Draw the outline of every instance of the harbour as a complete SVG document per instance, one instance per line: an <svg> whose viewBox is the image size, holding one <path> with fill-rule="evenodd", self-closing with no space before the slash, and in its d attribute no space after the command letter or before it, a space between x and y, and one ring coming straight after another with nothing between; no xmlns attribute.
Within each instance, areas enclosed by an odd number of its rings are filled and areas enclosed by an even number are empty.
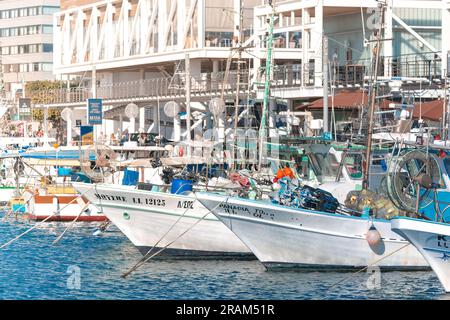
<svg viewBox="0 0 450 320"><path fill-rule="evenodd" d="M69 236L56 246L50 244L64 228L63 224L52 222L50 226L31 234L16 245L2 251L1 261L2 269L8 271L1 274L0 289L2 300L17 299L24 300L40 298L45 300L82 299L158 300L173 299L236 300L271 299L275 300L370 299L420 299L449 299L431 271L403 272L387 272L382 274L380 287L367 287L371 274L366 272L356 275L335 288L327 290L332 285L348 277L348 272L268 272L256 261L183 261L171 260L153 261L127 279L122 279L121 274L142 256L117 229L100 236L92 236L95 227L85 224L74 229ZM3 243L31 225L27 223L3 223L1 227L1 239ZM66 285L76 266L80 268L80 287Z"/></svg>
<svg viewBox="0 0 450 320"><path fill-rule="evenodd" d="M0 99L0 269L5 272L0 282L0 300L447 300L450 290L450 102L448 86L450 48L444 36L450 31L450 3L437 0L366 0L348 5L340 1L178 0L47 0L35 7L23 0L18 8L9 1L0 4L0 59L2 65ZM207 314L209 309L190 309L183 305L181 314ZM261 311L254 306L229 313ZM14 19L26 26L7 26ZM35 34L38 44L26 43Z"/></svg>

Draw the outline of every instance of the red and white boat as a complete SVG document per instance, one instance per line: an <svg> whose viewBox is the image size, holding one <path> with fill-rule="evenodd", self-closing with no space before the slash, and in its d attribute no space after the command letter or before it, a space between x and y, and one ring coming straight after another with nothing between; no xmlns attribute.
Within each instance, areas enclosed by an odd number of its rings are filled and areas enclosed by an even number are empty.
<svg viewBox="0 0 450 320"><path fill-rule="evenodd" d="M57 187L48 189L46 193L38 192L34 193L30 191L26 191L24 196L25 204L25 214L29 219L39 221L45 220L48 221L75 221L85 221L90 222L107 220L107 217L84 197L76 193L72 187L68 187L60 188Z"/></svg>

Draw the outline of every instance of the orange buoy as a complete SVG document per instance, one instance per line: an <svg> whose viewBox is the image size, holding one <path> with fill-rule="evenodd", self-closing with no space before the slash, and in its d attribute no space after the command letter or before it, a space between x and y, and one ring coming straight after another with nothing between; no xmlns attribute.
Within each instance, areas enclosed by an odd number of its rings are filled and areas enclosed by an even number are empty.
<svg viewBox="0 0 450 320"><path fill-rule="evenodd" d="M293 171L288 167L285 167L283 170L284 176L293 179L294 177Z"/></svg>

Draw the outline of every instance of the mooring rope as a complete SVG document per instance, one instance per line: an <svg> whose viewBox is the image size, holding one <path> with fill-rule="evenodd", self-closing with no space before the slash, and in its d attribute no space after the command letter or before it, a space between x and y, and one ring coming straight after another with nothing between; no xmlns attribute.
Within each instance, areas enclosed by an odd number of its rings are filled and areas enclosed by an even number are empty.
<svg viewBox="0 0 450 320"><path fill-rule="evenodd" d="M367 266L351 274L350 276L343 279L337 282L326 289L327 290L329 290L338 285L350 279L355 275L360 273L364 271L370 267L375 265L380 262L396 253L408 246L411 244L409 243L408 243L403 246L397 249L385 256L373 262Z"/></svg>
<svg viewBox="0 0 450 320"><path fill-rule="evenodd" d="M72 228L75 223L87 208L89 206L90 202L88 201L82 208L80 212L70 224L65 229L53 242L52 245L54 245L58 243L62 238L67 231Z"/></svg>
<svg viewBox="0 0 450 320"><path fill-rule="evenodd" d="M2 222L6 221L6 220L9 216L13 215L17 216L18 211L25 207L25 205L29 204L29 203L33 197L31 197L26 201L25 201L23 205L21 205L17 208L15 210L12 208L7 212L4 215L2 219Z"/></svg>
<svg viewBox="0 0 450 320"><path fill-rule="evenodd" d="M191 209L187 208L186 209L170 227L161 237L149 250L144 256L142 259L142 260L150 254L153 250L174 227L185 215L185 214ZM181 184L175 193L177 194L184 185L189 185L187 184ZM198 199L195 199L194 202L195 204L195 201L198 201Z"/></svg>
<svg viewBox="0 0 450 320"><path fill-rule="evenodd" d="M93 187L92 187L81 194L77 197L73 199L64 206L61 208L55 211L50 215L27 230L4 244L0 246L0 250L7 246L19 239L23 236L27 234L57 214L67 207L77 199L81 197L85 194L93 189Z"/></svg>
<svg viewBox="0 0 450 320"><path fill-rule="evenodd" d="M192 225L182 233L173 240L167 244L159 250L150 256L149 257L145 257L139 261L131 268L120 277L125 278L129 275L147 262L154 257L166 249L185 234L195 227L198 223L202 221L218 207L222 204L227 202L229 198L228 196L226 199L218 204L212 209L210 210ZM197 195L194 193L195 198L196 196L196 201L198 201Z"/></svg>

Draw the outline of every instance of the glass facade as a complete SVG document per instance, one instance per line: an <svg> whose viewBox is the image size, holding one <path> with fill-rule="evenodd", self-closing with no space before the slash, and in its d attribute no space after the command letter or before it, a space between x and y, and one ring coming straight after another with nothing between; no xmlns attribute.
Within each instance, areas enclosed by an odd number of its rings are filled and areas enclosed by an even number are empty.
<svg viewBox="0 0 450 320"><path fill-rule="evenodd" d="M14 18L31 16L44 15L51 15L56 12L57 12L61 9L60 8L55 6L32 6L34 7L18 8L11 9L5 10L1 10L0 13L0 19L10 19Z"/></svg>
<svg viewBox="0 0 450 320"><path fill-rule="evenodd" d="M53 26L51 25L32 25L30 26L14 27L8 28L4 28L0 29L0 37L11 37L27 35L42 34L52 34L53 30Z"/></svg>
<svg viewBox="0 0 450 320"><path fill-rule="evenodd" d="M49 53L53 52L53 44L49 43L45 43L41 44L30 44L22 45L10 46L6 46L1 48L1 54L4 55L26 54L29 53Z"/></svg>
<svg viewBox="0 0 450 320"><path fill-rule="evenodd" d="M44 62L34 62L32 63L10 64L4 64L3 67L3 72L6 73L29 72L36 72L41 71L48 72L52 71L52 63Z"/></svg>

